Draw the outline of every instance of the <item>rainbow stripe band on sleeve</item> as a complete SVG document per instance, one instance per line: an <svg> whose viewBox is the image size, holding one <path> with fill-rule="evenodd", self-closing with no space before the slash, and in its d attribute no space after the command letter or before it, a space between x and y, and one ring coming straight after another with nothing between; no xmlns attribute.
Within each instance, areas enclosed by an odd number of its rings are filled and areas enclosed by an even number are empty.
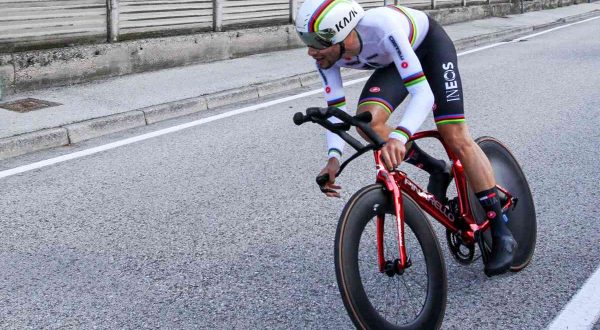
<svg viewBox="0 0 600 330"><path fill-rule="evenodd" d="M381 98L371 97L360 100L358 106L359 107L363 105L377 105L385 109L385 110L388 114L392 114L394 110L394 108L390 103L385 100Z"/></svg>
<svg viewBox="0 0 600 330"><path fill-rule="evenodd" d="M406 87L410 87L420 83L427 80L423 72L421 72L423 71L419 72L407 77L408 78L403 79L404 84Z"/></svg>
<svg viewBox="0 0 600 330"><path fill-rule="evenodd" d="M346 106L346 102L345 97L343 97L336 99L328 101L327 100L327 105L330 106L339 108L345 106Z"/></svg>
<svg viewBox="0 0 600 330"><path fill-rule="evenodd" d="M410 131L404 127L400 126L398 126L393 132L400 134L404 136L409 140L412 135Z"/></svg>
<svg viewBox="0 0 600 330"><path fill-rule="evenodd" d="M455 115L451 115L439 116L434 118L436 125L455 124L460 123L464 123L465 119L464 114L459 114Z"/></svg>
<svg viewBox="0 0 600 330"><path fill-rule="evenodd" d="M342 155L342 151L338 150L340 149L335 148L331 148L330 150L329 148L328 155L331 156L332 156L332 152L334 154L338 154L341 159Z"/></svg>
<svg viewBox="0 0 600 330"><path fill-rule="evenodd" d="M399 12L404 15L407 19L409 24L409 30L408 39L412 47L413 45L414 47L415 40L416 42L417 30L417 24L416 26L414 19L404 10L401 6L391 5L386 6Z"/></svg>
<svg viewBox="0 0 600 330"><path fill-rule="evenodd" d="M326 0L320 5L311 17L308 24L309 32L314 32L318 31L318 27L326 13L338 3L341 1L339 0Z"/></svg>

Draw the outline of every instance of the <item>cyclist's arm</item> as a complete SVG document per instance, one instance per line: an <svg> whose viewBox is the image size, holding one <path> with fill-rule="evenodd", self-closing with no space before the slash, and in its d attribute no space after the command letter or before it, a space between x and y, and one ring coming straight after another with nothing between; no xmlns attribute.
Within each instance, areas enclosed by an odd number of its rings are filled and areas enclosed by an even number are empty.
<svg viewBox="0 0 600 330"><path fill-rule="evenodd" d="M322 69L317 66L317 70L318 70L322 79L324 91L324 95L328 106L335 106L347 112L345 97L343 87L340 68L335 65L328 69ZM342 154L345 144L346 144L344 140L336 134L328 130L326 132L327 148L328 158L334 157L341 161ZM335 117L328 119L333 123L339 123L342 121Z"/></svg>
<svg viewBox="0 0 600 330"><path fill-rule="evenodd" d="M401 30L397 30L385 36L382 42L386 50L393 56L395 65L399 72L404 84L411 96L406 110L399 123L389 137L397 139L404 143L415 133L422 124L431 110L434 104L434 96L432 91L423 72L421 65L406 35Z"/></svg>

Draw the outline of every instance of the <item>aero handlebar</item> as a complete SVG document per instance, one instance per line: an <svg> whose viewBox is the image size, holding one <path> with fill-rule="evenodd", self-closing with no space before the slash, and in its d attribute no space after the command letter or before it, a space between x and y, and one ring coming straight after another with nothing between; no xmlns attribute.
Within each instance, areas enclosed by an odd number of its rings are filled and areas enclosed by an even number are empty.
<svg viewBox="0 0 600 330"><path fill-rule="evenodd" d="M343 169L353 160L368 151L380 149L386 142L373 130L369 124L372 120L372 116L370 112L364 112L356 116L352 116L340 109L335 107L319 108L313 107L307 109L305 114L298 112L293 116L293 120L296 125L301 125L307 122L313 122L318 124L338 135L345 141L354 148L357 152L345 161L341 165L336 177L340 175ZM353 126L359 128L367 137L372 143L365 146L347 132ZM329 179L329 175L325 174L316 178L322 191L326 192L323 187ZM331 116L343 121L340 123L333 123L328 120Z"/></svg>
<svg viewBox="0 0 600 330"><path fill-rule="evenodd" d="M335 107L319 108L314 107L306 109L306 115L300 112L296 113L293 118L295 124L300 125L306 122L314 122L337 134L341 137L355 149L359 151L365 147L358 141L346 132L353 126L359 128L373 143L377 147L374 149L379 149L386 142L380 136L373 131L369 124L372 119L371 112L364 112L356 116L352 116L340 109ZM343 122L337 124L331 123L328 119L335 116Z"/></svg>

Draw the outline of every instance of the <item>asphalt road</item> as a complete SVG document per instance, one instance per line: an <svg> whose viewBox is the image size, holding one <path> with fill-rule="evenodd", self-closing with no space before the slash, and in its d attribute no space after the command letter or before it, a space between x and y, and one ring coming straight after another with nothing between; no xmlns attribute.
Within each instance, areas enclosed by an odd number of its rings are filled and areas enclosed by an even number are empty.
<svg viewBox="0 0 600 330"><path fill-rule="evenodd" d="M317 125L297 127L290 121L294 112L323 103L319 95L240 115L0 180L0 328L293 328L346 329L352 327L338 293L333 266L333 240L339 212L352 193L375 179L369 155L353 163L339 181L345 187L341 201L322 197L313 181L324 160L325 148L321 130ZM465 91L467 118L473 136L492 135L507 143L519 160L530 182L536 204L538 223L538 244L532 264L520 273L489 279L482 273L483 265L459 266L446 254L449 283L448 302L443 329L542 329L553 319L600 263L600 224L595 204L600 174L597 163L600 134L597 126L600 113L600 38L599 19L519 42L463 56L459 60ZM2 170L200 118L192 116L75 145L2 162ZM354 104L360 92L359 84L347 88L349 104ZM424 176L409 169L422 182ZM430 119L423 128L433 127ZM443 243L443 231L437 226Z"/></svg>

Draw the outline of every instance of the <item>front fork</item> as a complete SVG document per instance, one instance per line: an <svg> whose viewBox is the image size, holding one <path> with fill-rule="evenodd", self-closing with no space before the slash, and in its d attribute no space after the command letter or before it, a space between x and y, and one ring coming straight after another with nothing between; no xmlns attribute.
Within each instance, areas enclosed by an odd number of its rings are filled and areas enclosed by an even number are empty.
<svg viewBox="0 0 600 330"><path fill-rule="evenodd" d="M380 151L376 151L375 155L377 166L377 182L382 183L390 194L394 203L394 212L395 218L399 257L399 259L390 261L397 266L396 272L402 274L405 268L409 267L409 261L406 253L404 231L404 211L403 207L402 194L390 173L386 170L380 162ZM384 249L384 214L379 214L376 221L377 241L378 265L381 273L386 272L386 264L389 262L385 260Z"/></svg>

